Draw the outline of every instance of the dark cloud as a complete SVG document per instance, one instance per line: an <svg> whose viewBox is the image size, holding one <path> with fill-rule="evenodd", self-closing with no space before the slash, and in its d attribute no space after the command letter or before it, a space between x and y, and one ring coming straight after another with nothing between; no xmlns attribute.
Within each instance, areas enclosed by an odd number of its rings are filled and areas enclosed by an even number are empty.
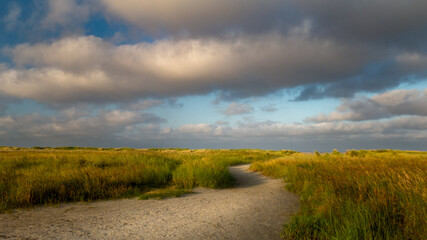
<svg viewBox="0 0 427 240"><path fill-rule="evenodd" d="M278 58L268 55L258 57L270 63L270 67L249 65L252 70L241 75L246 81L231 81L227 84L219 84L216 89L223 91L222 98L226 100L233 100L238 98L262 95L270 93L276 89L303 86L303 90L296 100L317 99L327 97L350 97L359 92L375 92L393 88L406 81L416 81L426 77L427 35L427 16L425 12L427 1L421 0L401 1L397 0L329 1L292 0L278 1L274 0L262 1L246 1L242 4L238 1L198 1L188 0L174 1L174 11L171 17L162 17L166 15L171 15L166 7L151 0L141 2L130 0L120 3L110 0L102 0L110 12L144 29L160 29L172 35L182 31L186 32L188 37L204 35L219 37L231 31L252 35L263 34L273 31L281 32L284 36L297 35L309 36L311 42L300 48L284 42L288 49L295 49L297 53L276 51L285 58ZM337 57L338 52L329 49L331 56L316 52L309 48L321 49L328 43L335 49L345 48L346 61ZM329 67L314 61L318 60L327 63L331 63ZM189 13L186 8L190 5L196 10ZM288 70L289 61L294 61L292 70ZM204 21L197 21L201 15ZM277 69L285 69L288 71L277 71ZM313 59L312 63L306 59ZM277 75L283 76L280 80Z"/></svg>
<svg viewBox="0 0 427 240"><path fill-rule="evenodd" d="M351 98L365 92L374 93L383 92L407 82L416 83L427 78L427 2L423 0L364 0L360 1L260 0L120 0L18 0L12 2L2 1L0 11L0 33L5 40L0 39L2 53L7 64L0 64L0 145L82 145L150 147L239 147L292 148L299 150L331 150L335 148L373 148L413 146L419 150L427 145L426 92L415 90L399 90L368 97ZM286 124L272 121L256 122L251 114L256 110L251 105L239 103L244 98L267 95L285 89L291 90L296 101L329 97L345 99L334 113L310 117L304 124ZM177 97L202 94L217 93L217 103L222 100L231 102L222 113L230 116L242 114L242 122L190 123L174 128L163 126L165 119L142 111L158 106L182 107ZM8 105L18 99L28 99L48 106L54 115L33 114L10 116L6 114ZM278 110L272 104L258 109L266 113ZM127 110L105 110L107 105L119 107Z"/></svg>
<svg viewBox="0 0 427 240"><path fill-rule="evenodd" d="M42 102L54 102L58 103L81 102L123 101L151 97L173 97L185 95L202 94L217 90L230 93L234 98L264 95L284 88L297 86L303 84L320 82L329 83L356 74L372 56L365 49L351 48L326 40L312 39L305 25L297 27L289 36L284 36L279 33L273 33L257 36L240 35L223 39L209 38L182 40L161 40L149 43L115 46L94 36L65 38L57 41L32 45L24 44L2 50L13 58L17 67L0 71L0 80L3 86L0 90L7 95L24 98L29 98ZM33 66L30 70L23 67L28 65Z"/></svg>
<svg viewBox="0 0 427 240"><path fill-rule="evenodd" d="M40 1L32 1L37 14L22 21L27 22L34 20L43 28L58 32L71 31L60 35L69 37L36 44L22 44L5 50L17 65L0 72L0 81L4 83L0 91L7 95L23 98L30 98L41 102L67 104L79 101L88 103L121 102L144 98L166 98L217 92L226 100L266 95L281 89L301 87L302 91L295 101L328 97L350 97L359 92L375 92L393 88L406 81L419 81L427 76L427 18L424 12L427 3L422 0L400 1L396 0L350 1L266 0L208 1L184 0L161 2L150 0L139 1L135 0ZM84 24L103 11L108 21L140 27L138 31L148 34L154 31L161 31L162 41L151 35L152 41L117 46L104 39L88 36L76 37L76 33L84 34ZM3 19L9 24L18 25L21 5L13 5ZM20 83L27 91L20 90L12 83ZM121 39L130 37L122 34Z"/></svg>
<svg viewBox="0 0 427 240"><path fill-rule="evenodd" d="M313 32L316 36L337 39L341 41L359 44L375 45L382 48L395 47L409 49L426 48L425 40L427 36L427 24L425 12L427 4L424 0L412 0L408 1L390 0L336 1L286 0L267 0L263 1L253 0L237 0L233 1L221 0L207 0L203 1L191 0L176 0L163 3L153 0L126 0L118 2L113 0L99 0L108 13L139 27L144 31L152 32L161 32L174 35L182 33L188 36L212 35L216 36L231 32L260 33L274 29L286 32L292 27L305 20L310 20L313 25Z"/></svg>
<svg viewBox="0 0 427 240"><path fill-rule="evenodd" d="M393 59L383 59L383 62L370 63L366 66L357 74L348 78L344 78L338 81L322 84L311 84L303 87L299 94L295 99L295 101L302 101L312 99L319 99L327 97L338 98L348 98L359 92L363 92L376 93L396 87L405 82L410 83L423 82L427 76L427 55L413 54L405 53L394 56Z"/></svg>
<svg viewBox="0 0 427 240"><path fill-rule="evenodd" d="M425 40L427 36L427 17L424 10L427 9L427 2L423 0L412 0L408 1L390 0L332 1L289 0L299 13L304 16L311 19L315 25L314 29L319 35L342 39L342 41L372 44L382 48L394 47L412 49L426 48Z"/></svg>
<svg viewBox="0 0 427 240"><path fill-rule="evenodd" d="M427 116L427 90L422 91L416 90L397 90L380 94L379 94L369 98L358 98L354 100L344 100L342 104L336 108L338 110L327 115L322 114L320 115L308 118L307 121L314 122L324 122L347 121L360 121L376 119L381 119L404 115Z"/></svg>
<svg viewBox="0 0 427 240"><path fill-rule="evenodd" d="M231 1L225 0L206 0L202 1L194 0L177 0L160 2L155 0L124 0L120 1L110 0L98 0L104 6L108 15L117 17L127 22L137 26L142 30L151 34L160 35L158 34L189 36L216 36L232 32L263 32L271 30L278 27L284 28L290 26L289 21L293 20L294 18L292 9L286 7L286 2L281 0L235 0Z"/></svg>
<svg viewBox="0 0 427 240"><path fill-rule="evenodd" d="M325 97L325 91L323 86L316 84L310 84L312 85L304 86L303 85L302 90L300 90L299 95L292 100L294 101L303 101L311 99L319 99Z"/></svg>

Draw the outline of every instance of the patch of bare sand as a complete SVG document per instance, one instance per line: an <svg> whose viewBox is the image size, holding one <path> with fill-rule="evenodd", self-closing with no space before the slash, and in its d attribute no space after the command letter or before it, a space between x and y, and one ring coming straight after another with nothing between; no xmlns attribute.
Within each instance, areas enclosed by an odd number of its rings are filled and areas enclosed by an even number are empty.
<svg viewBox="0 0 427 240"><path fill-rule="evenodd" d="M144 200L131 199L82 203L63 204L58 207L40 207L29 210L18 210L11 213L0 214L0 238L17 239L181 239L279 239L283 224L298 210L298 198L294 195L282 190L283 181L279 179L272 179L247 170L249 165L242 165L229 168L231 172L235 177L238 183L234 188L218 190L195 188L196 193L179 198L172 198L164 200Z"/></svg>

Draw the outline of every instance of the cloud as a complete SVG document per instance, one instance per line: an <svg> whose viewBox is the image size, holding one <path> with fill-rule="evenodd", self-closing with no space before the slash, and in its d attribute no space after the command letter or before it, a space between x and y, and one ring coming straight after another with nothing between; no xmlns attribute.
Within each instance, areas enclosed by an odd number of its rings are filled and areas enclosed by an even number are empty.
<svg viewBox="0 0 427 240"><path fill-rule="evenodd" d="M402 67L403 67L415 73L420 73L427 74L427 68L426 70L427 62L427 54L422 54L415 52L406 52L396 56L396 61L402 65Z"/></svg>
<svg viewBox="0 0 427 240"><path fill-rule="evenodd" d="M230 129L227 127L225 127L221 125L218 125L201 123L199 124L186 124L180 127L176 130L175 130L177 133L186 135L188 134L192 135L196 135L203 136L201 135L214 137L216 136L223 135L225 129Z"/></svg>
<svg viewBox="0 0 427 240"><path fill-rule="evenodd" d="M423 91L417 90L396 90L372 96L371 98L366 98L360 97L354 100L343 100L342 104L337 107L337 110L327 115L322 114L305 119L311 122L323 122L346 121L360 121L376 119L381 119L404 115L427 116L427 89Z"/></svg>
<svg viewBox="0 0 427 240"><path fill-rule="evenodd" d="M164 101L160 100L144 100L136 102L130 104L126 106L126 109L133 111L141 111L164 104Z"/></svg>
<svg viewBox="0 0 427 240"><path fill-rule="evenodd" d="M120 110L108 110L110 111L100 110L93 113L90 111L72 108L62 110L53 116L46 116L34 113L25 115L15 116L6 116L0 117L0 133L1 139L15 138L17 136L26 136L30 138L48 138L63 137L73 139L77 145L78 143L77 139L84 138L95 139L101 136L105 136L109 138L120 135L127 129L142 125L163 123L165 120L152 114Z"/></svg>
<svg viewBox="0 0 427 240"><path fill-rule="evenodd" d="M327 97L340 98L345 98L352 97L355 93L362 92L367 92L374 93L392 88L397 87L404 82L419 82L424 81L427 76L427 54L423 54L415 52L402 52L390 57L385 58L380 62L368 63L359 73L344 79L327 83L316 83L303 86L301 91L295 99L297 101L302 101L310 99L318 99ZM377 55L381 57L386 57L386 52Z"/></svg>
<svg viewBox="0 0 427 240"><path fill-rule="evenodd" d="M206 38L182 40L160 40L150 43L116 46L96 37L69 37L50 43L41 43L33 45L25 44L3 50L14 59L17 67L0 72L1 90L6 95L32 99L43 102L54 102L63 103L77 101L89 102L104 101L121 101L129 99L152 97L171 97L206 93L216 90L233 92L234 97L245 97L270 93L283 88L316 82L326 82L335 81L358 72L369 56L361 49L350 49L326 40L313 39L301 36L284 36L278 33L271 33L266 35L253 36L241 35L224 39ZM24 66L32 66L29 70Z"/></svg>
<svg viewBox="0 0 427 240"><path fill-rule="evenodd" d="M313 20L317 35L333 37L348 42L363 42L376 45L379 47L392 47L415 49L425 48L425 39L427 36L427 17L423 10L427 8L427 2L422 0L413 0L409 2L403 2L399 0L392 0L386 1L382 0L342 1L321 1L299 0L289 0L287 6L292 6L297 12Z"/></svg>
<svg viewBox="0 0 427 240"><path fill-rule="evenodd" d="M13 44L17 42L35 42L50 38L61 36L72 36L78 34L84 34L87 30L85 24L89 22L93 16L100 14L99 0L8 0L2 1L0 21L2 25L0 29L2 36L4 33L4 40L2 37L2 44Z"/></svg>
<svg viewBox="0 0 427 240"><path fill-rule="evenodd" d="M302 146L353 143L357 146L419 146L426 148L426 90L399 90L378 94L407 82L414 83L424 81L427 76L427 2L423 0L402 1L398 0L326 1L294 0L166 0L162 1L146 0L32 0L7 4L0 19L6 39L4 44L24 43L2 49L2 60L8 63L0 65L0 144L22 143L103 144L136 146L140 144L171 147L180 144L195 146L244 146L257 147L260 143L280 147L287 143ZM334 112L309 118L302 124L286 124L271 121L257 122L254 114L242 116L242 122L188 123L174 129L166 125L161 117L143 112L149 108L164 105L182 107L177 97L213 93L230 104L222 113L228 115L249 114L256 111L251 105L241 103L244 98L267 95L287 88L297 100L317 99L326 97L346 98ZM29 99L49 106L54 113L50 116L35 114L8 116L8 104L20 99ZM256 109L270 113L277 110L273 104ZM122 108L122 110L102 110L108 104ZM353 97L358 93L374 93L373 97ZM137 42L135 35L145 42ZM78 36L86 33L90 36Z"/></svg>
<svg viewBox="0 0 427 240"><path fill-rule="evenodd" d="M30 98L40 102L66 104L77 102L91 103L124 102L139 99L178 97L216 92L225 100L232 101L242 98L265 95L286 88L301 92L294 100L352 97L355 93L383 91L397 86L408 79L415 82L427 77L426 62L427 40L425 1L413 0L410 4L395 0L389 1L326 2L285 0L213 1L180 0L167 2L126 0L122 1L102 0L79 1L75 0L50 0L46 2L34 0L36 15L24 19L28 26L53 32L49 36L71 36L35 44L23 44L2 50L12 58L16 66L0 71L1 92L6 95L22 98ZM134 44L116 45L101 38L90 36L75 36L85 31L84 24L101 11L106 11L105 22L118 23L114 16L141 28L137 31L153 40ZM13 5L3 20L12 24L20 19L20 5ZM119 35L106 38L118 43L129 37L125 29ZM161 35L151 35L152 31L159 31ZM51 96L45 92L56 93Z"/></svg>
<svg viewBox="0 0 427 240"><path fill-rule="evenodd" d="M67 0L48 0L47 4L48 8L46 16L41 21L43 28L49 29L50 28L54 28L59 26L66 27L66 31L69 31L73 28L81 28L83 23L89 19L90 15L91 2L87 1Z"/></svg>
<svg viewBox="0 0 427 240"><path fill-rule="evenodd" d="M253 112L254 110L254 108L249 104L243 104L234 102L230 104L229 104L227 108L224 112L224 114L229 116L236 115L249 114Z"/></svg>
<svg viewBox="0 0 427 240"><path fill-rule="evenodd" d="M48 146L69 145L107 146L150 147L179 147L222 148L239 147L243 148L254 147L260 148L291 149L306 151L318 150L327 151L337 148L344 150L348 148L408 148L422 150L427 142L427 116L405 116L381 121L345 122L331 122L304 124L285 124L273 121L255 122L241 122L237 125L219 123L189 123L176 128L162 127L158 124L165 120L154 115L145 113L120 110L116 110L92 112L74 108L61 111L55 116L45 116L38 114L31 114L19 116L0 116L0 145L14 145L25 146L44 145Z"/></svg>
<svg viewBox="0 0 427 240"><path fill-rule="evenodd" d="M168 129L167 133L164 137L165 141L176 147L184 147L189 144L196 147L204 148L208 147L221 148L238 147L242 148L293 149L304 151L311 151L315 150L326 151L330 151L335 148L342 150L358 148L372 149L379 148L408 148L416 150L422 150L427 142L427 117L415 116L407 116L383 121L349 122L333 122L309 124L285 124L271 121L259 122L251 122L241 123L236 126L222 126L218 124L210 124L206 123L196 124L187 124L175 129Z"/></svg>
<svg viewBox="0 0 427 240"><path fill-rule="evenodd" d="M261 107L260 110L264 112L275 112L279 110L274 104L269 104L269 105Z"/></svg>
<svg viewBox="0 0 427 240"><path fill-rule="evenodd" d="M357 43L372 44L378 47L391 47L418 49L425 46L427 18L423 10L427 8L427 3L422 0L413 0L409 3L398 0L388 0L338 1L282 0L236 0L232 1L222 0L207 0L203 1L191 0L169 0L160 2L153 0L126 0L122 1L106 0L100 0L101 4L105 7L105 11L141 28L143 31L176 35L182 33L189 35L219 35L229 32L263 32L278 29L286 31L297 23L309 18L313 24L314 34L319 37L333 38L340 41Z"/></svg>
<svg viewBox="0 0 427 240"><path fill-rule="evenodd" d="M4 22L6 30L11 31L16 29L19 25L20 24L19 19L21 15L22 10L20 6L17 3L13 2L10 4L9 5L9 10L7 14L2 18L3 23Z"/></svg>
<svg viewBox="0 0 427 240"><path fill-rule="evenodd" d="M266 0L262 1L254 0L206 0L202 1L194 0L165 0L160 2L155 0L124 0L120 1L110 0L100 0L107 12L139 27L145 31L152 33L195 34L215 34L233 31L260 31L271 30L272 26L276 25L279 19L283 17L286 9L283 1L279 0Z"/></svg>

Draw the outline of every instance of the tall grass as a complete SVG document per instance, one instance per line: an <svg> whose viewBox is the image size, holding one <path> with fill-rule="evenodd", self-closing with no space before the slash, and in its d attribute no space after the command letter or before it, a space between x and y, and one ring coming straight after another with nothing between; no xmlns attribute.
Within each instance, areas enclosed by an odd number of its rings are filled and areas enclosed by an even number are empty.
<svg viewBox="0 0 427 240"><path fill-rule="evenodd" d="M29 207L42 204L54 204L71 201L82 201L135 196L155 188L162 188L189 189L196 187L223 188L231 185L233 180L228 170L228 166L242 163L248 163L254 160L269 159L283 156L287 153L283 151L238 150L200 150L178 149L155 149L145 150L66 147L53 148L37 147L31 149L4 147L0 147L0 212L10 208Z"/></svg>
<svg viewBox="0 0 427 240"><path fill-rule="evenodd" d="M283 237L294 239L427 239L427 152L408 152L387 150L375 151L357 151L353 150L343 154L335 151L331 154L297 154L264 162L258 161L253 163L251 169L260 171L267 175L284 178L287 183L286 188L300 196L301 210L284 228Z"/></svg>
<svg viewBox="0 0 427 240"><path fill-rule="evenodd" d="M110 198L136 194L148 188L167 184L172 177L172 172L180 163L176 160L154 155L127 153L123 154L106 152L98 153L84 151L84 152L59 151L51 152L34 152L27 151L21 152L2 153L0 159L0 210L19 207L27 207L42 204L56 203L70 201L90 200Z"/></svg>

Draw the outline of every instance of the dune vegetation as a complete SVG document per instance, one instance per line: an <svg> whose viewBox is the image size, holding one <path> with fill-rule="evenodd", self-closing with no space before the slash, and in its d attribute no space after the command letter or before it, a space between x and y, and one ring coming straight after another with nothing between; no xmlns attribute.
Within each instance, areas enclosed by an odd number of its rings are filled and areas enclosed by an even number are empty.
<svg viewBox="0 0 427 240"><path fill-rule="evenodd" d="M252 162L251 169L276 178L285 178L286 189L299 195L301 209L284 228L282 235L288 239L422 239L427 233L427 152L419 152L388 150L352 150L345 153L341 152L305 154L287 150L277 151L253 150L201 150L179 149L121 149L65 147L53 148L34 147L30 149L26 148L0 147L0 212L10 209L32 207L37 205L56 204L67 202L130 197L139 197L140 199L174 197L189 193L193 187L223 188L232 186L233 178L228 170L228 166Z"/></svg>
<svg viewBox="0 0 427 240"><path fill-rule="evenodd" d="M177 149L117 149L66 147L50 148L36 147L29 149L24 148L0 147L0 212L9 209L30 207L45 204L55 204L73 201L88 201L93 200L140 196L142 200L151 197L160 198L164 196L178 196L195 187L224 188L233 184L233 179L228 170L228 166L244 163L249 163L255 160L271 159L286 155L288 151L234 150L199 150Z"/></svg>
<svg viewBox="0 0 427 240"><path fill-rule="evenodd" d="M289 239L426 239L427 229L427 152L415 152L386 150L358 151L352 150L342 154L335 150L330 154L296 154L267 161L256 161L251 165L251 169L273 177L284 178L287 183L286 188L300 196L301 210L284 228L283 237Z"/></svg>

